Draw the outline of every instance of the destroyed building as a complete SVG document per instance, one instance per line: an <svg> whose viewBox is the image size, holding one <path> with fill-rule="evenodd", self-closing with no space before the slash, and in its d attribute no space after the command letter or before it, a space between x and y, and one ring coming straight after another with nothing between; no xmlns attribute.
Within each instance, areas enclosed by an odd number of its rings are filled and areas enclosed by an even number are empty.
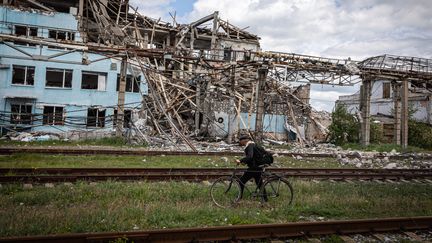
<svg viewBox="0 0 432 243"><path fill-rule="evenodd" d="M354 85L361 82L360 109L362 144L367 145L370 139L370 118L372 86L377 80L390 80L397 91L394 102L396 112L393 121L396 127L394 134L395 142L407 146L408 86L425 87L432 81L432 60L422 58L384 55L357 61L260 50L260 37L222 19L217 11L188 24L178 23L174 16L171 23L144 16L126 0L83 0L61 1L39 0L4 0L1 8L0 65L2 118L0 126L3 131L35 130L66 131L82 133L109 130L106 135L113 133L115 127L116 136L132 134L142 142L155 143L187 144L191 149L196 150L190 139L213 139L222 138L232 143L239 134L249 134L257 140L294 140L302 144L325 139L329 122L327 115L314 111L309 104L311 83L336 86Z"/></svg>
<svg viewBox="0 0 432 243"><path fill-rule="evenodd" d="M229 142L241 133L249 133L253 136L257 125L267 138L287 140L290 132L300 139L324 137L325 129L319 122L308 119L311 113L309 103L310 85L287 85L268 75L268 66L256 63L260 49L259 37L220 19L218 11L189 24L169 23L143 16L126 1L86 0L64 1L49 1L5 0L0 8L1 23L0 46L0 77L2 81L0 93L1 120L0 125L3 134L10 131L42 131L60 133L66 138L87 137L99 132L107 135L115 128L124 132L119 122L126 128L136 127L135 120L144 119L144 128L141 120L140 133L146 141L157 135L177 137L185 141L189 135L208 137L227 137ZM202 27L210 21L212 28ZM256 116L257 112L264 115L261 119ZM127 66L123 72L122 67L126 62ZM260 71L263 76L259 82Z"/></svg>
<svg viewBox="0 0 432 243"><path fill-rule="evenodd" d="M395 102L398 98L398 94L394 82L387 80L376 80L372 86L371 99L371 104L370 113L373 120L382 127L383 131L384 141L391 143L393 140L394 130ZM432 99L431 101L432 94L429 84L425 85L417 84L415 82L411 82L408 87L409 94L408 101L411 118L417 121L425 123L432 124ZM360 113L360 91L354 93L356 94L340 96L335 105L343 105L350 113L355 115Z"/></svg>

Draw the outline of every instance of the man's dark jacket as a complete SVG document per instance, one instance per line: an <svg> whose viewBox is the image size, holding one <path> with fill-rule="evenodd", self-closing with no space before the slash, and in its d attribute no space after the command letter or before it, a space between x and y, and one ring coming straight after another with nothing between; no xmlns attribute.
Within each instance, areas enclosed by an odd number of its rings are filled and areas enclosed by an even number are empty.
<svg viewBox="0 0 432 243"><path fill-rule="evenodd" d="M255 143L249 143L247 147L246 147L244 151L246 156L239 161L242 163L243 163L247 164L249 168L253 169L257 169L260 167L257 167L263 163L260 162L262 162L264 154L263 153L264 149L260 148L257 147L260 146L255 144Z"/></svg>

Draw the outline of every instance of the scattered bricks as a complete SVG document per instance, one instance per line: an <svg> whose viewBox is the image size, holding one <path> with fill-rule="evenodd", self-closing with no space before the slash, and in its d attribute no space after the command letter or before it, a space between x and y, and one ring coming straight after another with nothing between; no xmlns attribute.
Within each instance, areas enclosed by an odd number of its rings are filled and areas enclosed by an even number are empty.
<svg viewBox="0 0 432 243"><path fill-rule="evenodd" d="M45 187L48 188L54 188L54 184L52 183L45 183Z"/></svg>
<svg viewBox="0 0 432 243"><path fill-rule="evenodd" d="M23 187L25 189L32 189L33 187L33 185L31 184L24 184Z"/></svg>

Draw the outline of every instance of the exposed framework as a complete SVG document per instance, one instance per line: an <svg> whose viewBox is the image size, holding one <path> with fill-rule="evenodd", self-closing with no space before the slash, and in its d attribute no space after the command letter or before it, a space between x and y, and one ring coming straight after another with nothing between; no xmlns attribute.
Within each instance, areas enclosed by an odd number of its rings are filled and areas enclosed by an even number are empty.
<svg viewBox="0 0 432 243"><path fill-rule="evenodd" d="M221 104L217 109L226 110L230 116L236 117L235 127L239 128L241 123L249 128L250 121L244 121L239 114L244 111L250 114L258 112L256 119L261 119L263 115L257 110L258 102L257 92L264 96L265 113L286 114L294 125L302 120L301 117L307 117L310 122L314 122L309 104L296 95L292 82L302 82L346 86L364 82L364 94L362 98L363 116L365 123L362 134L364 143L368 144L369 94L370 81L381 79L389 79L406 82L427 83L431 81L432 60L427 59L386 55L369 58L361 62L353 61L349 59L337 59L278 52L260 52L259 37L229 23L219 18L218 11L189 24L178 24L174 16L172 24L141 15L137 9L129 5L128 0L79 0L69 1L29 0L4 0L3 4L24 8L38 8L43 11L55 11L68 12L71 6L76 8L81 33L85 44L66 41L54 43L49 40L38 40L2 35L0 40L14 49L7 41L16 40L57 45L67 45L73 51L87 51L100 53L111 57L128 58L129 64L141 69L146 75L151 90L146 105L154 131L159 134L175 134L186 142L185 134L205 135L211 125L216 124L213 114L215 100ZM258 70L267 69L264 85L258 86ZM264 132L258 129L257 134ZM210 28L204 25L210 23Z"/></svg>

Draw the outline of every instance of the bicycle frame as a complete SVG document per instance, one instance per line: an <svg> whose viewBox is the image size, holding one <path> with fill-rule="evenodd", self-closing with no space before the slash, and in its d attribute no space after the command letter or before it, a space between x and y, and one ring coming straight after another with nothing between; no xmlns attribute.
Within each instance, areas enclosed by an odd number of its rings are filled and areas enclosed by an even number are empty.
<svg viewBox="0 0 432 243"><path fill-rule="evenodd" d="M260 189L256 184L254 192L253 192L244 184L240 181L240 177L238 176L237 175L237 170L238 166L236 166L231 176L231 181L226 191L224 192L227 193L231 188L232 184L232 180L236 180L239 184L243 184L244 187L247 191L253 197L257 196L256 193L260 191ZM265 171L265 166L262 171L258 171L262 173L261 174L262 185L264 185L268 180L269 179L273 177L277 177L279 179L283 178L283 177L277 174L268 172Z"/></svg>

